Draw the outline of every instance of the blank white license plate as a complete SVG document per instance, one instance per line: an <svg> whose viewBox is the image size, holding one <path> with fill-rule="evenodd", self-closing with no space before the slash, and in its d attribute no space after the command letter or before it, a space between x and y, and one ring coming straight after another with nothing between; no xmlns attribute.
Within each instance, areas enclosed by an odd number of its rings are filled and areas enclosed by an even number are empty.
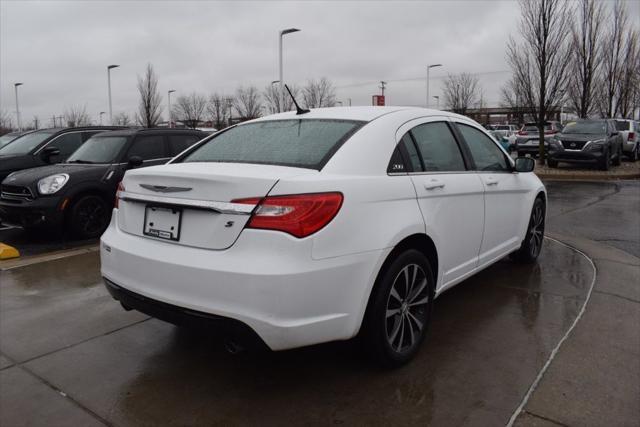
<svg viewBox="0 0 640 427"><path fill-rule="evenodd" d="M180 237L180 228L182 211L179 209L154 206L146 206L145 211L145 216L143 234L154 237L169 240L178 241Z"/></svg>

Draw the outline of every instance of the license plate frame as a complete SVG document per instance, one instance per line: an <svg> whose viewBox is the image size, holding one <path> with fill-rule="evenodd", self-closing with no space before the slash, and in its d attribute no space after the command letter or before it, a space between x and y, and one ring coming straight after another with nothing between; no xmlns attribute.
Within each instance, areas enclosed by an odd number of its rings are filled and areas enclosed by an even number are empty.
<svg viewBox="0 0 640 427"><path fill-rule="evenodd" d="M176 241L180 241L181 226L183 210L179 208L147 204L145 210L143 228L143 235L165 240Z"/></svg>

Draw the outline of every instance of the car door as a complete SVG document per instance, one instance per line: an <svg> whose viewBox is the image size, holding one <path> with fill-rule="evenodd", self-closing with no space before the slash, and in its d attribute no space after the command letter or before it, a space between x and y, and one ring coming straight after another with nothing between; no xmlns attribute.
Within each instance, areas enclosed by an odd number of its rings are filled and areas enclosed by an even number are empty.
<svg viewBox="0 0 640 427"><path fill-rule="evenodd" d="M474 167L484 186L484 230L479 255L479 267L504 256L520 246L529 217L531 207L527 205L527 188L520 175L514 172L512 164L503 150L487 135L477 126L469 122L455 121L456 129L471 155Z"/></svg>
<svg viewBox="0 0 640 427"><path fill-rule="evenodd" d="M166 163L170 157L164 135L160 134L156 134L146 135L142 134L135 137L127 153L126 159L137 156L143 159L143 167L157 165Z"/></svg>
<svg viewBox="0 0 640 427"><path fill-rule="evenodd" d="M398 135L404 142L411 157L414 170L410 173L426 228L426 232L434 241L438 249L439 267L441 277L439 289L446 287L463 278L475 270L482 237L484 218L484 209L483 186L476 173L470 170L449 123L445 118L430 118L410 122L399 129Z"/></svg>

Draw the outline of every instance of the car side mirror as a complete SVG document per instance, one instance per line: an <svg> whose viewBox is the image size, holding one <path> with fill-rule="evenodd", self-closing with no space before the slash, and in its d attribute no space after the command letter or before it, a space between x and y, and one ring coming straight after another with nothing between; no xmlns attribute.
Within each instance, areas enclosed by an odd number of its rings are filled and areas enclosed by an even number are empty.
<svg viewBox="0 0 640 427"><path fill-rule="evenodd" d="M46 163L50 163L51 161L51 157L55 156L60 154L60 150L56 147L50 146L52 147L45 147L40 153L40 159Z"/></svg>
<svg viewBox="0 0 640 427"><path fill-rule="evenodd" d="M515 171L518 172L533 172L533 171L535 167L535 161L533 158L529 157L519 157L515 159Z"/></svg>
<svg viewBox="0 0 640 427"><path fill-rule="evenodd" d="M129 168L135 168L141 166L143 163L143 159L139 156L133 156L128 159L127 166Z"/></svg>

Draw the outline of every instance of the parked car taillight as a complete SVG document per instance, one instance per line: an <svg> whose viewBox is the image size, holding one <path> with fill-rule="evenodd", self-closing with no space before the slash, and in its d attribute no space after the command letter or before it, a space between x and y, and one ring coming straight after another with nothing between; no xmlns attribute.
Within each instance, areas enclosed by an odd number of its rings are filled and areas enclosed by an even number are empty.
<svg viewBox="0 0 640 427"><path fill-rule="evenodd" d="M263 198L258 197L232 200L232 203L239 203L257 205L250 219L245 228L263 229L282 231L300 238L308 236L318 231L328 224L337 214L343 202L343 195L337 191L327 193L319 193L277 196L270 196Z"/></svg>
<svg viewBox="0 0 640 427"><path fill-rule="evenodd" d="M117 189L115 198L114 207L117 208L119 207L119 200L121 191L125 191L125 189L122 183L123 182L119 182Z"/></svg>
<svg viewBox="0 0 640 427"><path fill-rule="evenodd" d="M528 132L523 130L522 130L517 133L518 135L523 136L528 135Z"/></svg>
<svg viewBox="0 0 640 427"><path fill-rule="evenodd" d="M633 141L635 138L635 133L633 132L629 132L628 135L628 141Z"/></svg>
<svg viewBox="0 0 640 427"><path fill-rule="evenodd" d="M556 130L548 130L544 132L545 135L549 135L558 133L558 131Z"/></svg>

